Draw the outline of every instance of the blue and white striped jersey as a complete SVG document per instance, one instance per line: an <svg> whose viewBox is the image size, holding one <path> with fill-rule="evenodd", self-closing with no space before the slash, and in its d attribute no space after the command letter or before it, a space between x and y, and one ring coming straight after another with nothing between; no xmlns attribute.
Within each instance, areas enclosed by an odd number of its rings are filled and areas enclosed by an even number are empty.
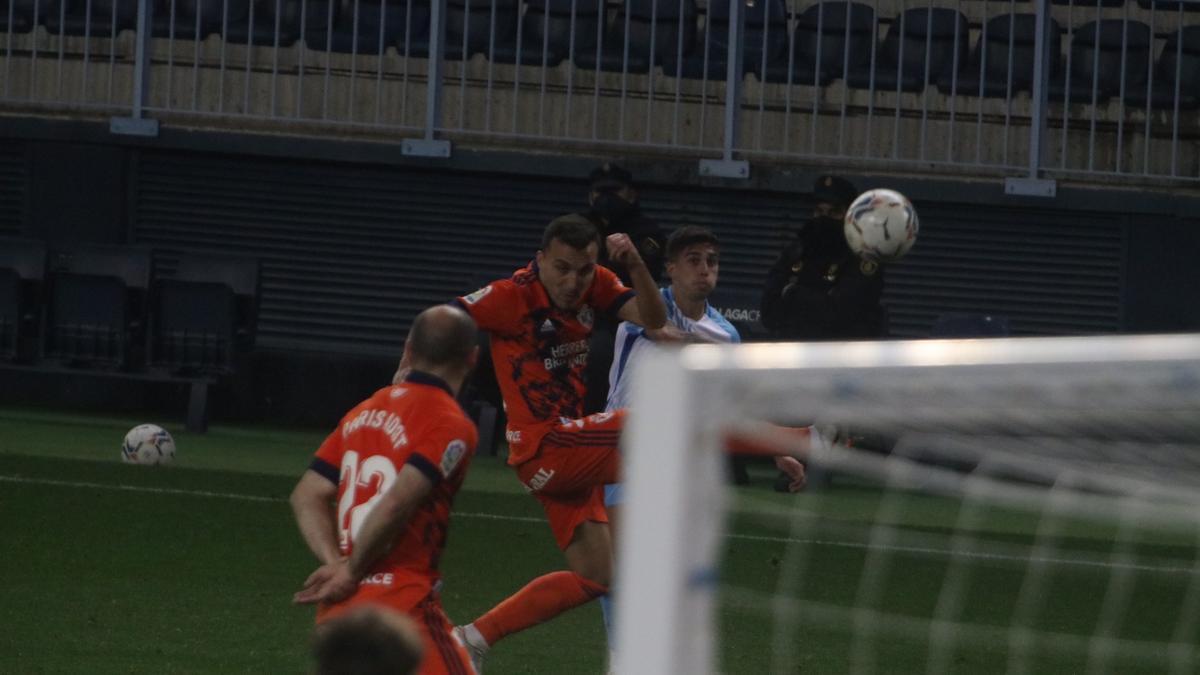
<svg viewBox="0 0 1200 675"><path fill-rule="evenodd" d="M614 356L609 377L609 393L605 409L611 411L629 406L631 392L631 371L636 368L636 361L644 350L653 348L653 341L646 336L643 328L629 322L623 322L617 327L614 350ZM661 289L667 309L667 322L684 332L696 335L700 341L716 343L737 343L741 340L738 332L715 308L706 304L704 316L697 322L685 316L675 302L671 287Z"/></svg>

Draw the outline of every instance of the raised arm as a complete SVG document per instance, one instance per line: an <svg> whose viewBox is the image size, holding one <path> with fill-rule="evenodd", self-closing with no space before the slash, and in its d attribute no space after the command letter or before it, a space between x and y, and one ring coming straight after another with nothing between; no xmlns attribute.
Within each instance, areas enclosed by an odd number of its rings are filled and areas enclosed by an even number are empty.
<svg viewBox="0 0 1200 675"><path fill-rule="evenodd" d="M635 302L625 304L618 311L618 317L624 321L628 321L650 329L656 329L663 326L667 316L665 303L644 261L627 235L623 233L615 233L607 237L606 243L610 259L624 266L629 273L633 289L636 293Z"/></svg>

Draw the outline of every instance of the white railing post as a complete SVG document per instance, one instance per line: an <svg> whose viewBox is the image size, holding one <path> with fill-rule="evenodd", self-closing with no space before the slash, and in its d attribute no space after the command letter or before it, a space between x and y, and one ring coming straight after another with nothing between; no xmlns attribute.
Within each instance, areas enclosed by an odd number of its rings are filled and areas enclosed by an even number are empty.
<svg viewBox="0 0 1200 675"><path fill-rule="evenodd" d="M410 156L449 158L451 153L450 141L435 139L435 132L442 125L441 114L445 33L445 19L448 9L446 0L432 0L431 5L429 49L428 57L424 136L420 139L404 139L402 143L402 154Z"/></svg>
<svg viewBox="0 0 1200 675"><path fill-rule="evenodd" d="M732 155L737 145L742 92L744 42L745 38L743 0L728 0L730 4L729 19L728 49L726 63L726 94L724 112L723 145L723 154L720 160L700 160L699 175L731 178L749 178L749 163L744 160L735 160Z"/></svg>
<svg viewBox="0 0 1200 675"><path fill-rule="evenodd" d="M158 120L143 118L143 112L149 92L151 47L153 18L153 0L138 0L137 39L135 51L131 113L130 117L114 117L110 119L110 132L116 134L157 137L159 130Z"/></svg>

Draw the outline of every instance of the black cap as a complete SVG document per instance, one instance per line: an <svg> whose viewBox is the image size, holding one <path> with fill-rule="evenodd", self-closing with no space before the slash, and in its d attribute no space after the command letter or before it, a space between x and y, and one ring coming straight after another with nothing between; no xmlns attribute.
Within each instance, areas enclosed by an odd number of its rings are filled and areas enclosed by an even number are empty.
<svg viewBox="0 0 1200 675"><path fill-rule="evenodd" d="M813 197L816 202L826 202L837 205L847 206L857 197L858 192L853 184L841 177L830 175L822 175L815 181L813 189Z"/></svg>
<svg viewBox="0 0 1200 675"><path fill-rule="evenodd" d="M633 186L633 178L630 172L614 164L605 162L590 173L589 178L591 188L595 190L616 189Z"/></svg>

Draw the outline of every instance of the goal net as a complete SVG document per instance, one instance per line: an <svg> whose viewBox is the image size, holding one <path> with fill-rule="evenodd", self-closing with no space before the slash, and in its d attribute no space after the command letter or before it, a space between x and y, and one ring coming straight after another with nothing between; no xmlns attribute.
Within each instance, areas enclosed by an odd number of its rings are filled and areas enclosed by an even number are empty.
<svg viewBox="0 0 1200 675"><path fill-rule="evenodd" d="M625 441L626 493L618 550L616 671L620 673L1196 673L1200 662L1200 336L1155 336L700 346L660 352L640 364ZM835 440L807 457L811 486L799 495L771 491L771 470L763 470L757 485L731 487L724 444L731 433L778 452L803 452L802 441L779 428L815 424Z"/></svg>

